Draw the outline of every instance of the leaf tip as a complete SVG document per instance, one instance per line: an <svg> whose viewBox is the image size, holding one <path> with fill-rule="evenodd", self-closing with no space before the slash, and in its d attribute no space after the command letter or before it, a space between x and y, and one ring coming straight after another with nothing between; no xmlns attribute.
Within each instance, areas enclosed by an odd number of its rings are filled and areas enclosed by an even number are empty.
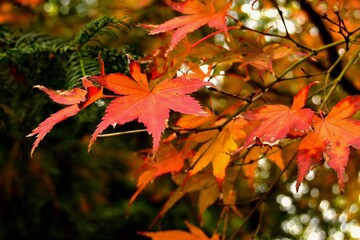
<svg viewBox="0 0 360 240"><path fill-rule="evenodd" d="M33 131L32 133L26 135L27 139L29 137L35 136L34 135Z"/></svg>
<svg viewBox="0 0 360 240"><path fill-rule="evenodd" d="M88 145L88 154L90 152L93 144L93 142L90 142Z"/></svg>
<svg viewBox="0 0 360 240"><path fill-rule="evenodd" d="M223 184L224 178L222 177L218 178L220 177L216 177L216 181L218 186L219 193L219 197L221 202L223 201Z"/></svg>
<svg viewBox="0 0 360 240"><path fill-rule="evenodd" d="M33 154L35 149L32 149L30 153L30 158L32 159L33 158Z"/></svg>
<svg viewBox="0 0 360 240"><path fill-rule="evenodd" d="M210 115L207 111L203 110L201 111L200 111L196 114L193 115L197 116L202 116L207 117L205 116L210 116Z"/></svg>
<svg viewBox="0 0 360 240"><path fill-rule="evenodd" d="M39 89L44 87L41 85L34 85L33 88L39 88Z"/></svg>
<svg viewBox="0 0 360 240"><path fill-rule="evenodd" d="M295 188L296 189L296 193L298 193L301 183L301 181L297 180Z"/></svg>

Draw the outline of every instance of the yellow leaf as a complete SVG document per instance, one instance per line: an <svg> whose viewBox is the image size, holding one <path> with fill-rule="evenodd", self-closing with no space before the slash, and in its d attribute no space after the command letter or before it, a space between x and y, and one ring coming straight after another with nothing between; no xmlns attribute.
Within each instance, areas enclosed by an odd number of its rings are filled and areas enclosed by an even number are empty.
<svg viewBox="0 0 360 240"><path fill-rule="evenodd" d="M199 197L198 205L199 209L199 216L201 217L207 208L213 204L217 199L218 198L220 193L219 192L218 186L214 181L214 184L212 184L203 188L200 192Z"/></svg>
<svg viewBox="0 0 360 240"><path fill-rule="evenodd" d="M229 128L225 128L213 138L213 139L202 145L198 151L193 158L192 163L196 165L194 167L190 172L191 176L197 173L206 167L210 163L212 163L213 169L213 173L216 178L221 181L225 176L225 170L230 160L230 152L237 150L237 145L233 139Z"/></svg>

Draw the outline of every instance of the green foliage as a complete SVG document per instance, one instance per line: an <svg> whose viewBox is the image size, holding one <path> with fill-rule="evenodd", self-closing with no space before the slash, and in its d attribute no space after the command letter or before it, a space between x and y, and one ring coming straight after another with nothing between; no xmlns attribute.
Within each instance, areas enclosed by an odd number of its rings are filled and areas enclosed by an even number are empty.
<svg viewBox="0 0 360 240"><path fill-rule="evenodd" d="M97 37L102 35L106 35L114 39L118 38L115 30L116 30L120 31L122 27L129 27L129 25L124 21L116 19L112 17L106 16L103 17L99 19L96 19L87 24L77 33L75 38L73 42L74 45L83 45L88 42L93 41L99 41Z"/></svg>
<svg viewBox="0 0 360 240"><path fill-rule="evenodd" d="M126 71L126 64L125 54L121 51L104 46L102 42L107 40L97 38L104 35L116 37L114 30L126 26L124 22L110 17L104 17L93 21L82 28L76 35L75 40L64 39L51 36L47 34L30 32L25 34L21 33L15 34L3 26L0 30L0 40L2 41L0 59L4 67L0 69L7 70L9 66L15 66L20 73L23 74L25 79L29 80L31 85L40 84L46 85L48 81L51 88L72 88L80 83L78 81L82 76L89 75L99 74L97 56L100 51L106 57L111 55L111 60L117 62L112 69L108 69L109 72L116 71ZM87 46L90 41L96 43ZM31 70L37 69L35 73Z"/></svg>

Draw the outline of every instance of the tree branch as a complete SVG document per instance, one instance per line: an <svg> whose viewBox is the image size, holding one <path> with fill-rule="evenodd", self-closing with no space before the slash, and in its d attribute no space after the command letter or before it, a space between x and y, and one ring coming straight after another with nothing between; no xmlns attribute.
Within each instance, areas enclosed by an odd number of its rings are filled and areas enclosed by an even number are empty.
<svg viewBox="0 0 360 240"><path fill-rule="evenodd" d="M302 8L307 14L309 18L315 25L319 30L319 34L322 41L325 45L332 44L334 40L330 33L328 29L325 25L321 16L312 8L311 4L304 0L300 0L299 2ZM351 95L359 94L360 91L355 88L349 79L344 76L340 82L340 83L346 92ZM330 64L330 66L335 63L339 56L338 52L335 46L327 48L327 53ZM341 72L343 68L343 64L341 62L335 66L333 70L330 74L333 79L336 79ZM321 70L328 69L324 65Z"/></svg>

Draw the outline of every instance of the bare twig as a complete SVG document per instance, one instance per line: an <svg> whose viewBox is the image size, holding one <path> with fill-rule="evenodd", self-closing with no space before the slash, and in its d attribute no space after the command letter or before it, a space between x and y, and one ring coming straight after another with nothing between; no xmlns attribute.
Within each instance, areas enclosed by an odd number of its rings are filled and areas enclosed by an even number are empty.
<svg viewBox="0 0 360 240"><path fill-rule="evenodd" d="M324 105L327 101L335 89L337 85L342 79L345 74L348 70L353 64L357 59L359 57L360 49L353 57L345 66L341 72L335 80L334 78L333 84L331 88L323 100L323 101L320 107L319 108L319 112L323 107Z"/></svg>
<svg viewBox="0 0 360 240"><path fill-rule="evenodd" d="M145 132L148 130L146 129L136 129L134 130L125 131L121 132L117 132L105 134L101 134L97 136L99 137L111 137L121 135L132 134L134 133Z"/></svg>
<svg viewBox="0 0 360 240"><path fill-rule="evenodd" d="M213 91L221 94L235 98L250 103L252 102L252 98L255 93L251 93L248 97L242 97L232 93L227 92L223 90L218 89L214 87L209 87L208 89L209 91Z"/></svg>
<svg viewBox="0 0 360 240"><path fill-rule="evenodd" d="M249 220L259 206L264 202L265 202L268 197L272 194L275 189L276 186L279 182L282 176L287 170L291 165L295 158L296 154L294 154L294 155L287 164L281 172L277 177L274 182L273 182L265 193L259 197L256 204L251 210L243 221L241 225L237 228L229 239L230 240L235 239L236 236L239 232L245 225Z"/></svg>

